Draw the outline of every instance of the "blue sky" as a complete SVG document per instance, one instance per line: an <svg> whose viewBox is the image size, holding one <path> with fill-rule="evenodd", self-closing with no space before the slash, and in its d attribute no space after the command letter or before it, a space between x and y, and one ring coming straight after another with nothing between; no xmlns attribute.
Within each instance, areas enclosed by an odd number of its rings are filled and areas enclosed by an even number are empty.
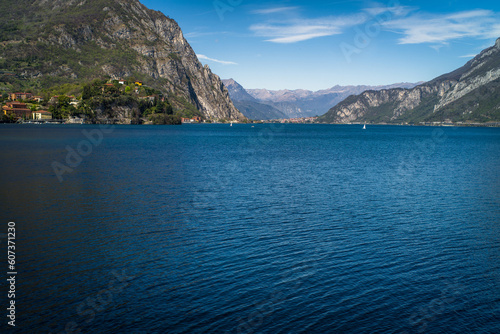
<svg viewBox="0 0 500 334"><path fill-rule="evenodd" d="M404 82L426 81L460 67L483 49L492 45L500 35L500 4L496 1L354 1L279 0L273 1L229 0L198 0L194 1L162 0L140 0L143 4L152 9L158 10L177 21L201 62L209 65L211 69L223 79L233 78L246 88L289 89L321 90L337 85L377 85Z"/></svg>

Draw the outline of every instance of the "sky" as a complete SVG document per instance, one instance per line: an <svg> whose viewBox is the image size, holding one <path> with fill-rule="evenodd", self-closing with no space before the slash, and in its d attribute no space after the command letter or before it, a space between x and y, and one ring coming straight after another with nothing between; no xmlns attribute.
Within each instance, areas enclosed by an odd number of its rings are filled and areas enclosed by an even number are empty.
<svg viewBox="0 0 500 334"><path fill-rule="evenodd" d="M264 88L273 90L290 89L322 90L338 85L383 85L404 82L414 82L427 81L460 67L482 50L493 45L500 36L500 1L413 1L409 0L361 1L274 0L269 1L235 0L139 0L149 8L158 10L178 22L186 38L203 64L208 64L213 72L223 79L232 78L248 89Z"/></svg>

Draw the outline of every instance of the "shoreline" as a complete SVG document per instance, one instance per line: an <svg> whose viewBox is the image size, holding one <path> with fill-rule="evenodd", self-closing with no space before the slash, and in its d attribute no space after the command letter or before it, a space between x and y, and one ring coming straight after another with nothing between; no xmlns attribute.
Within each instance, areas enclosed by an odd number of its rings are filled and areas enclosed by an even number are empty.
<svg viewBox="0 0 500 334"><path fill-rule="evenodd" d="M258 121L246 123L241 123L233 122L233 124L243 125L268 124L291 124L314 125L346 125L361 126L365 124L369 126L389 126L428 127L471 127L494 128L500 128L500 122L482 123L472 123L450 124L449 123L443 124L438 123L426 124L412 124L368 123L319 123L317 122L313 123L309 122L299 123L285 122L277 121ZM119 125L117 126L123 125L128 126L132 125L143 126L156 125L154 124L137 124L115 123L107 122L109 123L87 123L83 122L79 123L73 122L65 122L59 120L55 121L30 121L26 122L4 123L0 122L0 124L31 125ZM166 124L165 125L210 125L228 125L232 122L200 122L196 123Z"/></svg>

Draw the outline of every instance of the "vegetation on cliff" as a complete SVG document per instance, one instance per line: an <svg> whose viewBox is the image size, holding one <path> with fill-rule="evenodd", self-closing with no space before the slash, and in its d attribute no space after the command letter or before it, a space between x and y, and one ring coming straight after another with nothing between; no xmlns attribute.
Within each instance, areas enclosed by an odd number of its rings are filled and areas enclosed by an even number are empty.
<svg viewBox="0 0 500 334"><path fill-rule="evenodd" d="M50 112L53 119L79 119L88 123L106 123L110 122L124 124L140 124L144 123L161 124L181 124L182 117L189 118L202 115L198 110L190 108L174 110L167 96L162 95L161 91L142 85L135 85L133 80L119 82L115 80L96 79L91 82L79 84L67 84L55 86L50 89L37 92L36 100L35 98L19 102L25 102L32 111L43 110ZM12 114L2 116L1 122L14 122L16 119ZM1 96L0 104L6 103L11 98L5 93Z"/></svg>
<svg viewBox="0 0 500 334"><path fill-rule="evenodd" d="M148 9L137 0L124 1L120 0L20 0L13 2L0 2L0 92L49 90L64 85L82 85L93 80L104 78L116 79L132 77L168 97L173 110L189 110L193 113L198 112L207 119L244 119L243 115L235 108L219 77L212 73L208 67L200 63L176 22L159 12Z"/></svg>

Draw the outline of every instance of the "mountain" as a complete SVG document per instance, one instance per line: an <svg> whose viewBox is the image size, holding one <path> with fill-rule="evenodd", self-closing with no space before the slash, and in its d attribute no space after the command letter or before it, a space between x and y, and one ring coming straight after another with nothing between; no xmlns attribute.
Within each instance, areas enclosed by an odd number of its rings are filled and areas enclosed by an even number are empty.
<svg viewBox="0 0 500 334"><path fill-rule="evenodd" d="M320 115L324 114L328 109L340 102L352 94L358 94L368 89L377 90L388 89L396 87L405 88L412 88L419 84L409 83L400 83L383 86L335 86L329 89L317 91L303 90L278 90L256 89L245 89L233 79L223 81L228 90L231 97L238 109L244 113L247 117L254 119L270 119L285 118L308 117Z"/></svg>
<svg viewBox="0 0 500 334"><path fill-rule="evenodd" d="M353 94L358 94L368 89L375 90L387 89L397 87L406 88L410 88L414 87L418 84L410 83L397 83L392 85L372 86L361 85L359 86L335 86L329 89L316 91L302 90L280 90L274 91L263 89L249 89L247 92L262 103L266 103L271 105L278 109L290 117L310 117L324 114L330 108L343 100L347 97Z"/></svg>
<svg viewBox="0 0 500 334"><path fill-rule="evenodd" d="M177 23L160 12L148 9L137 0L17 0L0 2L0 86L16 89L36 90L57 85L81 83L108 77L112 79L127 78L143 81L145 85L158 89L168 96L169 102L177 109L196 108L205 118L237 120L245 117L234 107L227 90L218 76L212 73L209 67L200 63Z"/></svg>
<svg viewBox="0 0 500 334"><path fill-rule="evenodd" d="M382 122L393 123L442 122L449 120L456 122L479 122L500 121L500 37L493 46L484 50L462 67L411 89L386 89L378 91L369 90L355 96L350 96L340 103L333 107L324 115L318 121L331 123L368 122Z"/></svg>
<svg viewBox="0 0 500 334"><path fill-rule="evenodd" d="M238 101L250 101L257 102L257 100L249 94L248 93L240 84L233 79L223 79L222 81L225 86L228 90L231 97L231 99Z"/></svg>
<svg viewBox="0 0 500 334"><path fill-rule="evenodd" d="M233 102L237 109L250 119L259 120L282 119L289 118L279 110L270 105L261 103L250 95L247 92L242 86L233 79L228 79L226 80L222 80L228 91Z"/></svg>
<svg viewBox="0 0 500 334"><path fill-rule="evenodd" d="M299 101L303 99L310 99L327 96L331 94L346 94L358 91L362 92L369 89L377 90L395 88L412 88L419 84L411 83L395 83L397 84L373 86L361 85L356 86L352 85L348 86L341 86L337 85L328 89L316 91L305 90L301 89L295 90L274 90L260 89L247 89L248 93L253 97L260 100L266 100L276 102L282 102Z"/></svg>
<svg viewBox="0 0 500 334"><path fill-rule="evenodd" d="M257 102L249 101L234 101L234 104L243 115L248 118L254 120L264 120L279 119L283 119L290 118L279 110L270 105L265 104Z"/></svg>

